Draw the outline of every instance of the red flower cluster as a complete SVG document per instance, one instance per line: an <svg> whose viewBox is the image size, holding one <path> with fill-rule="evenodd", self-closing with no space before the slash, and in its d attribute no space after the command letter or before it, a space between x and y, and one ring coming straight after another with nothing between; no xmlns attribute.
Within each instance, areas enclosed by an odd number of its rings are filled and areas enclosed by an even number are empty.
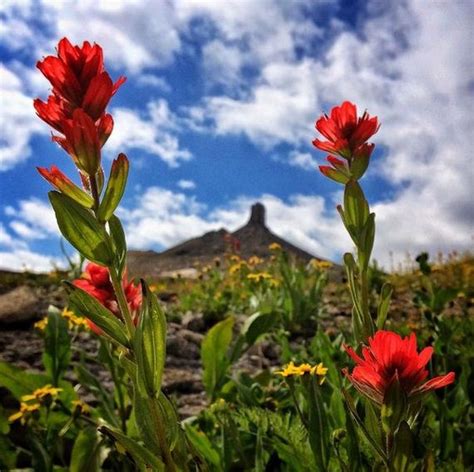
<svg viewBox="0 0 474 472"><path fill-rule="evenodd" d="M34 106L39 117L64 136L54 136L53 139L57 142L70 154L78 168L87 175L95 175L100 167L100 150L112 132L113 126L113 119L105 110L111 98L126 79L121 76L114 84L104 68L102 48L95 43L92 47L89 42L85 41L81 47L72 45L67 38L63 38L58 45L58 56L47 56L43 61L38 62L37 67L52 84L52 93L45 102L39 99L34 100Z"/></svg>
<svg viewBox="0 0 474 472"><path fill-rule="evenodd" d="M403 338L397 334L390 331L378 331L369 341L369 346L363 348L361 357L350 347L345 348L347 352L357 364L351 375L346 368L344 373L358 391L378 404L383 405L387 392L394 381L398 381L401 389L408 399L412 400L422 394L448 385L454 382L455 376L454 372L425 381L428 376L428 370L425 368L433 353L433 347L426 347L418 354L417 349L416 337L413 332L408 338Z"/></svg>
<svg viewBox="0 0 474 472"><path fill-rule="evenodd" d="M86 267L85 271L80 278L75 280L72 284L85 291L95 298L103 305L116 315L120 314L117 301L109 275L109 269L90 262ZM137 323L137 312L141 304L142 298L141 287L136 285L131 281L129 282L126 275L124 273L122 284L128 304L134 318L134 322ZM88 320L91 329L99 335L101 331L95 324Z"/></svg>
<svg viewBox="0 0 474 472"><path fill-rule="evenodd" d="M331 166L320 166L321 173L341 183L345 183L351 178L359 179L366 170L370 156L374 148L374 144L368 144L367 140L377 132L380 126L377 117L372 117L366 112L358 119L356 106L350 102L346 101L339 106L334 107L329 116L325 115L316 121L316 128L328 141L322 141L318 139L313 140L313 145L317 148L343 157L345 161L339 159L333 156L328 156L327 159Z"/></svg>

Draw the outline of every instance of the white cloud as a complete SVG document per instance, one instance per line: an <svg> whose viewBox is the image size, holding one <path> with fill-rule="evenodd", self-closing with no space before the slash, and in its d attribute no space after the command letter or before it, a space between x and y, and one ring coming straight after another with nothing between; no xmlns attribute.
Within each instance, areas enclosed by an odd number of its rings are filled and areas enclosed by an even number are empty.
<svg viewBox="0 0 474 472"><path fill-rule="evenodd" d="M65 267L64 261L54 256L49 256L25 249L16 249L16 250L5 252L0 251L0 268L8 270L19 271L27 270L37 272L47 272L57 267L61 268Z"/></svg>
<svg viewBox="0 0 474 472"><path fill-rule="evenodd" d="M177 167L180 161L190 160L192 156L189 150L182 148L176 135L180 128L175 114L169 109L168 102L164 99L148 102L146 114L142 114L138 111L126 108L114 108L112 112L115 124L113 132L107 143L107 152L114 154L129 150L138 149L157 156L167 163L171 167Z"/></svg>
<svg viewBox="0 0 474 472"><path fill-rule="evenodd" d="M23 82L18 75L4 65L0 63L0 107L2 111L0 114L0 171L5 171L12 168L19 163L27 159L31 154L31 150L30 141L32 136L36 134L46 134L47 130L35 115L33 108L33 102L31 98L25 94Z"/></svg>
<svg viewBox="0 0 474 472"><path fill-rule="evenodd" d="M179 180L177 184L180 189L186 190L195 189L196 187L196 186L195 182L191 180L190 180L183 179Z"/></svg>
<svg viewBox="0 0 474 472"><path fill-rule="evenodd" d="M53 209L48 203L35 198L27 200L20 200L18 203L18 208L6 207L4 211L7 216L11 217L10 226L20 237L30 240L39 239L43 239L49 236L59 235L59 231L57 225Z"/></svg>
<svg viewBox="0 0 474 472"><path fill-rule="evenodd" d="M293 166L301 168L308 171L315 171L318 167L318 162L312 154L306 152L290 151L288 158L288 163Z"/></svg>

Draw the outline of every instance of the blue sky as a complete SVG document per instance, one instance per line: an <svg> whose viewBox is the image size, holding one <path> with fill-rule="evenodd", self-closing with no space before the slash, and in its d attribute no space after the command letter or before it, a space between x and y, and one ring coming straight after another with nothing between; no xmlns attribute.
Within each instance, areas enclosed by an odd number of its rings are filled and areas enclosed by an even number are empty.
<svg viewBox="0 0 474 472"><path fill-rule="evenodd" d="M474 67L472 51L474 4L468 1L439 1L225 0L120 0L114 1L4 0L0 6L0 88L0 268L46 270L53 264L63 264L59 246L59 235L47 198L48 184L39 177L34 167L56 164L72 178L76 173L66 154L50 141L50 129L35 116L31 99L48 95L48 83L35 67L36 60L53 52L58 40L67 35L72 42L95 41L103 46L107 69L114 78L124 74L129 79L114 98L109 110L115 118L115 131L104 149L104 169L119 152L126 152L132 164L129 185L120 211L131 248L161 250L183 240L223 226L233 230L247 221L249 206L259 199L267 206L269 226L280 235L316 255L337 260L352 247L334 209L341 196L341 187L324 178L314 169L326 156L312 147L315 118L347 98L379 118L383 127L372 140L377 144L370 170L362 182L378 219L375 257L387 267L423 250L435 251L468 250L473 244L472 163Z"/></svg>

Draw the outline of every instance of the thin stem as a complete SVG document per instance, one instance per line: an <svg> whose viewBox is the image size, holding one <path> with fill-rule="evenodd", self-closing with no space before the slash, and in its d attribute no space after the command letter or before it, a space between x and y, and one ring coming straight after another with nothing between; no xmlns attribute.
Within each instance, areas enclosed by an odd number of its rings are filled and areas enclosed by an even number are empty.
<svg viewBox="0 0 474 472"><path fill-rule="evenodd" d="M131 339L134 332L135 328L129 308L123 288L122 284L118 275L114 267L109 267L110 277L121 313L126 325L128 333Z"/></svg>

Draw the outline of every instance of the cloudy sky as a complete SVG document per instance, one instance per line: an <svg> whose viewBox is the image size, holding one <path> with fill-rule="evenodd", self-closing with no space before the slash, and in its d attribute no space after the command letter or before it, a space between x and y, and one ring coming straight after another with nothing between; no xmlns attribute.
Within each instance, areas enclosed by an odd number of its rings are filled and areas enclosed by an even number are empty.
<svg viewBox="0 0 474 472"><path fill-rule="evenodd" d="M105 169L118 152L126 152L131 162L131 176L120 214L126 227L130 248L159 250L221 226L234 229L246 222L249 206L257 200L266 204L269 225L276 233L316 255L337 260L352 247L334 210L341 197L340 187L314 170L326 155L312 147L315 118L347 98L379 118L383 126L374 138L376 148L368 175L362 180L378 223L374 256L386 266L422 251L469 250L473 245L474 226L472 149L474 105L473 0L349 1L345 0L2 0L0 7L0 268L46 270L53 264L62 264L59 233L47 200L48 184L38 176L34 166L57 165L73 178L74 169L66 154L50 141L50 129L34 115L32 98L48 96L48 83L35 67L37 59L53 53L58 40L66 35L72 42L95 41L104 47L106 66L113 78L126 74L128 79L109 107L117 126L104 149Z"/></svg>

